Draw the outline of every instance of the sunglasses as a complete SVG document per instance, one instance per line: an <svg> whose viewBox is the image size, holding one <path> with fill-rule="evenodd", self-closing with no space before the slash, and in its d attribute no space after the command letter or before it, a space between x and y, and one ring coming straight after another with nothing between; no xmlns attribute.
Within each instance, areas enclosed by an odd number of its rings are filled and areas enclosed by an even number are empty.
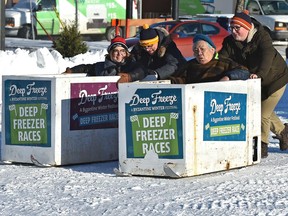
<svg viewBox="0 0 288 216"><path fill-rule="evenodd" d="M240 30L241 26L231 26L229 27L232 32L234 30L238 32Z"/></svg>

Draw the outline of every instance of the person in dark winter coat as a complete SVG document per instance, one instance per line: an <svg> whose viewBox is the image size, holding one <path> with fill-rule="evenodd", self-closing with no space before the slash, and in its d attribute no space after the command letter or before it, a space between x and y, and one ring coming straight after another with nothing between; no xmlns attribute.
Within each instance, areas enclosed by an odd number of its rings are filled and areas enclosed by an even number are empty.
<svg viewBox="0 0 288 216"><path fill-rule="evenodd" d="M184 84L204 82L209 82L223 80L221 81L232 80L245 80L249 78L250 74L246 68L227 58L221 60L221 61L217 58L216 47L212 40L208 36L201 34L197 34L193 39L193 49L195 58L191 60L172 76L169 78L173 84Z"/></svg>
<svg viewBox="0 0 288 216"><path fill-rule="evenodd" d="M140 62L146 70L145 74L150 74L156 76L158 80L165 79L175 73L175 71L187 62L176 45L171 38L169 34L165 29L161 28L151 28L146 23L140 33L140 38L139 43L134 46L131 53L135 56L136 60Z"/></svg>
<svg viewBox="0 0 288 216"><path fill-rule="evenodd" d="M125 39L119 36L117 36L111 40L111 43L107 49L108 53L105 57L105 62L99 62L92 64L82 64L71 68L67 68L64 73L85 73L89 76L120 76L119 82L128 82L140 80L146 76L145 71L140 64L136 62L135 58L129 52L126 43Z"/></svg>
<svg viewBox="0 0 288 216"><path fill-rule="evenodd" d="M251 74L250 78L261 78L261 96L262 100L261 105L261 153L263 158L268 156L268 148L270 129L280 141L280 150L288 150L288 124L283 124L277 115L275 114L274 109L284 93L288 79L288 71L286 63L284 59L272 45L272 40L269 34L260 23L249 16L247 11L235 14L230 23L231 34L224 39L222 48L219 52L219 59L228 57L242 65L246 66Z"/></svg>

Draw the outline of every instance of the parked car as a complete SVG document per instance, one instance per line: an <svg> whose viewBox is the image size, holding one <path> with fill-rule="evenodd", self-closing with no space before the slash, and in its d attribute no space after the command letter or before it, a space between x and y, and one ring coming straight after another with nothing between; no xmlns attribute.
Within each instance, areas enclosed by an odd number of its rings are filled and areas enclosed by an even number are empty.
<svg viewBox="0 0 288 216"><path fill-rule="evenodd" d="M215 44L218 52L222 47L222 43L224 38L230 34L230 33L217 22L213 22L202 20L181 20L177 21L168 21L156 23L151 25L152 28L158 27L162 27L168 30L173 40L176 44L178 48L186 59L191 59L194 55L192 50L193 42L193 37L197 34L201 33L209 36ZM130 47L136 44L139 40L139 33L134 37L126 39L127 46Z"/></svg>

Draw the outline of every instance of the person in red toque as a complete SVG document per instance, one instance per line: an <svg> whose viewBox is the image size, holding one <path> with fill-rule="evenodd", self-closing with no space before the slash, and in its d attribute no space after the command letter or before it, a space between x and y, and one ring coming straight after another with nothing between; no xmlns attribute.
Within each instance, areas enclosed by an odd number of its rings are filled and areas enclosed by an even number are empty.
<svg viewBox="0 0 288 216"><path fill-rule="evenodd" d="M107 49L108 54L105 57L105 62L99 62L92 64L83 64L70 68L66 68L65 74L74 73L85 73L89 76L120 76L120 80L117 82L128 82L137 81L143 79L146 75L141 65L135 61L135 59L128 50L125 39L119 36L112 39L110 44Z"/></svg>
<svg viewBox="0 0 288 216"><path fill-rule="evenodd" d="M275 108L282 96L288 82L288 71L286 63L283 58L274 47L272 44L272 40L269 34L259 22L249 16L247 10L234 15L230 22L230 26L231 34L224 39L222 48L219 52L219 58L230 58L236 62L248 68L252 79L257 78L261 79L261 153L261 157L264 158L268 156L268 147L270 130L274 133L279 140L280 148L283 151L288 149L288 124L283 124L274 111Z"/></svg>

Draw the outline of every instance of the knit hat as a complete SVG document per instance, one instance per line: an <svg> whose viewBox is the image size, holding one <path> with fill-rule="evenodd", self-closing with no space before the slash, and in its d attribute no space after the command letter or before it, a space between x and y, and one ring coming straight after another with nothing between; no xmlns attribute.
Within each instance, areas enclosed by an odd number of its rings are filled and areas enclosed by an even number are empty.
<svg viewBox="0 0 288 216"><path fill-rule="evenodd" d="M204 41L205 41L209 44L215 49L216 49L216 47L212 40L211 40L209 36L202 34L196 34L193 39L193 42L194 44L201 40Z"/></svg>
<svg viewBox="0 0 288 216"><path fill-rule="evenodd" d="M231 20L230 24L237 24L246 29L249 30L252 28L252 24L251 17L247 14L249 14L249 11L245 10L244 11L240 13L236 13Z"/></svg>
<svg viewBox="0 0 288 216"><path fill-rule="evenodd" d="M150 28L148 24L144 24L143 27L142 31L140 33L140 38L139 42L141 46L147 46L152 45L158 42L159 40L158 34L157 33L155 29L151 28Z"/></svg>
<svg viewBox="0 0 288 216"><path fill-rule="evenodd" d="M111 43L107 49L108 53L115 48L115 47L120 46L127 50L128 52L128 47L127 47L125 39L117 35L117 36L114 37L111 41Z"/></svg>

